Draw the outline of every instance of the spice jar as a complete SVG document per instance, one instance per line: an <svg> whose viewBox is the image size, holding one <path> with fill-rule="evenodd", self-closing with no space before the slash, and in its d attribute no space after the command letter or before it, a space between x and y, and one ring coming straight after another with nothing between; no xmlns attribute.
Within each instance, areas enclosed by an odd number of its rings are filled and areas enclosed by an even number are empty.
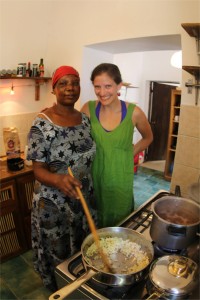
<svg viewBox="0 0 200 300"><path fill-rule="evenodd" d="M17 75L18 77L22 77L23 75L23 63L19 63L17 69Z"/></svg>

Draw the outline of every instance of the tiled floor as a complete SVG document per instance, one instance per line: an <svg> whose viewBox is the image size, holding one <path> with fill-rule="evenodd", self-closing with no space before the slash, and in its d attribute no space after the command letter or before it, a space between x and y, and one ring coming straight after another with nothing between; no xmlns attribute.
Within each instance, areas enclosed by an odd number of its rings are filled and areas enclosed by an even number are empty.
<svg viewBox="0 0 200 300"><path fill-rule="evenodd" d="M31 250L15 258L11 259L6 262L1 264L0 269L1 273L0 284L0 299L3 300L21 299L34 300L47 300L51 292L45 288L44 288L41 280L37 273L34 270L32 264L32 252ZM141 204L147 200L160 189L169 190L170 183L164 180L162 172L143 167L139 167L137 173L134 178L134 186L135 208L138 208Z"/></svg>
<svg viewBox="0 0 200 300"><path fill-rule="evenodd" d="M51 292L44 288L41 280L37 273L34 271L32 263L32 252L31 250L15 258L9 260L1 265L1 288L0 299L3 300L7 299L12 300L12 299L43 300L47 300Z"/></svg>
<svg viewBox="0 0 200 300"><path fill-rule="evenodd" d="M137 171L137 172L134 177L134 195L135 209L136 209L142 204L146 201L159 190L164 190L169 191L170 189L170 182L165 180L164 177L163 172L143 167L140 166Z"/></svg>

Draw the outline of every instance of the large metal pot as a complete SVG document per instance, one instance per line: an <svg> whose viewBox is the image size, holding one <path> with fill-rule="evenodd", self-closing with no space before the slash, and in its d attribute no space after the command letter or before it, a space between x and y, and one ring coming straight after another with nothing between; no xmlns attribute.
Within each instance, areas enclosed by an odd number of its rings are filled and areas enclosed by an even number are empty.
<svg viewBox="0 0 200 300"><path fill-rule="evenodd" d="M149 296L147 300L154 299L171 299L173 300L188 299L197 286L198 284L198 266L194 261L189 258L177 255L171 255L167 256L164 256L154 261L150 267L148 280L146 285ZM198 297L194 299L199 299Z"/></svg>
<svg viewBox="0 0 200 300"><path fill-rule="evenodd" d="M153 217L150 229L150 233L152 240L156 242L160 246L169 249L173 249L180 250L185 248L194 242L197 237L197 233L199 228L200 220L200 206L195 202L191 200L184 198L172 196L165 196L155 201L152 205Z"/></svg>
<svg viewBox="0 0 200 300"><path fill-rule="evenodd" d="M120 286L131 285L141 280L147 276L148 272L148 268L153 259L154 254L154 250L151 242L147 240L139 233L131 229L120 227L108 227L97 230L98 235L100 239L109 237L114 238L114 237L121 238L124 240L128 240L137 244L141 246L141 250L145 252L148 257L148 263L136 272L125 274L121 274L109 273L102 270L96 262L95 258L91 260L87 255L87 251L90 246L94 243L93 235L91 233L83 242L81 248L82 256L82 260L85 267L86 271L83 275L71 283L67 285L50 296L49 300L58 299L63 299L75 290L82 284L91 278L102 283L103 284L111 286ZM134 266L135 262L132 256L132 262L128 261L128 267ZM117 261L119 265L119 261L114 257L112 263L113 267ZM120 260L122 259L123 263L121 264L125 264L126 257L121 256ZM116 257L118 255L116 252Z"/></svg>

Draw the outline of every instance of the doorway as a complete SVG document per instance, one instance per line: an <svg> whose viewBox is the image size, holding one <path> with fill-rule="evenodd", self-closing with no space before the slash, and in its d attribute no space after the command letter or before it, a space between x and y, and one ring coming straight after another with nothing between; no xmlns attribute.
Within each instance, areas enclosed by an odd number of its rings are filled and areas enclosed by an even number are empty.
<svg viewBox="0 0 200 300"><path fill-rule="evenodd" d="M149 91L149 106L148 117L151 127L153 133L154 139L152 143L148 148L145 155L145 161L165 161L166 157L167 144L168 140L169 123L170 117L171 92L171 90L176 88L177 83L163 82L159 82L151 81Z"/></svg>

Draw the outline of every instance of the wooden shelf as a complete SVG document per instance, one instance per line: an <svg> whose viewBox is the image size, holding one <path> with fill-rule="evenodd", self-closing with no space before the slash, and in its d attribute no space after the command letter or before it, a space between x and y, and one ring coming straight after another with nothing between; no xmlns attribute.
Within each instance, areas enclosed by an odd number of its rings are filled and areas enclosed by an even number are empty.
<svg viewBox="0 0 200 300"><path fill-rule="evenodd" d="M40 85L41 85L51 80L51 77L25 77L9 76L2 76L1 75L0 80L6 80L4 79L11 80L34 80L35 82L35 99L36 101L40 100Z"/></svg>
<svg viewBox="0 0 200 300"><path fill-rule="evenodd" d="M186 71L191 74L197 79L200 77L200 67L198 66L182 66L182 69Z"/></svg>
<svg viewBox="0 0 200 300"><path fill-rule="evenodd" d="M135 86L134 86L130 83L122 82L122 86L126 87L127 88L139 88Z"/></svg>
<svg viewBox="0 0 200 300"><path fill-rule="evenodd" d="M196 82L197 83L193 84L189 81L185 83L185 86L188 87L188 93L192 93L192 89L194 86L195 90L195 105L198 105L199 91L200 86L199 82L200 78L200 67L198 66L182 66L182 69L193 75L195 78ZM197 48L197 54L199 57L199 65L200 63L200 23L183 23L182 26L188 34L192 37L196 38Z"/></svg>
<svg viewBox="0 0 200 300"><path fill-rule="evenodd" d="M191 37L195 37L195 38L199 39L200 35L200 23L182 23L181 25L185 30Z"/></svg>

